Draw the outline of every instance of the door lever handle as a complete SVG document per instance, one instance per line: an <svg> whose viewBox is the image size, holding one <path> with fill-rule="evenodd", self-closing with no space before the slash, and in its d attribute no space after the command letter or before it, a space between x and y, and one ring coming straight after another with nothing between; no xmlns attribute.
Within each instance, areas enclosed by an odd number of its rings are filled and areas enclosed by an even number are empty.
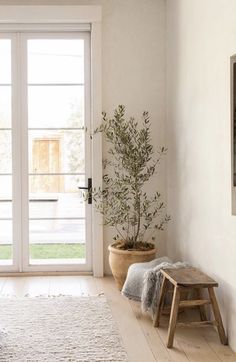
<svg viewBox="0 0 236 362"><path fill-rule="evenodd" d="M78 189L83 190L88 190L89 195L88 196L88 204L92 204L92 178L88 178L88 186L86 187L78 187Z"/></svg>

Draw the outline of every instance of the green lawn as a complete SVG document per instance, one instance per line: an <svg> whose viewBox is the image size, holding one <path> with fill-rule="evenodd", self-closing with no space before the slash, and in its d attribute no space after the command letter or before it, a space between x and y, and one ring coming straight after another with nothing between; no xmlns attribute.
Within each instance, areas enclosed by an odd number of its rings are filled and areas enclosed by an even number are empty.
<svg viewBox="0 0 236 362"><path fill-rule="evenodd" d="M31 244L30 247L30 259L66 259L81 258L85 258L85 244ZM0 245L0 260L6 260L12 258L12 245Z"/></svg>

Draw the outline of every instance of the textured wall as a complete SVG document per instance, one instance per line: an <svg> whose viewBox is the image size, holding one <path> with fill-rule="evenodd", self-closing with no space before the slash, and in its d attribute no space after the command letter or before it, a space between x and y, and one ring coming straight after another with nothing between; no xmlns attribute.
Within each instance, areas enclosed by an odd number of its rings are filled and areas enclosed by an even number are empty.
<svg viewBox="0 0 236 362"><path fill-rule="evenodd" d="M172 222L168 231L169 254L177 259L187 259L219 281L218 295L224 321L226 325L232 347L236 350L236 269L235 265L236 245L236 217L231 215L231 175L230 134L230 56L236 53L236 24L235 20L236 4L234 0L225 1L221 0L167 0L167 71L168 77L167 86L168 92L167 115L168 123L167 136L169 151L167 180L168 178L168 206L173 218Z"/></svg>

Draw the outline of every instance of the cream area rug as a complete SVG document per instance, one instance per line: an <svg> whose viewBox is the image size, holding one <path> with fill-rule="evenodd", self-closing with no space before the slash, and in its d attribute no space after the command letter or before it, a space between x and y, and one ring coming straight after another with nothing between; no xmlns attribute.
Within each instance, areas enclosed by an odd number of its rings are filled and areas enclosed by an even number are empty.
<svg viewBox="0 0 236 362"><path fill-rule="evenodd" d="M39 297L31 298L26 297L22 298L0 298L0 362L39 362L43 361L50 362L99 362L103 361L110 362L128 361L127 355L122 345L122 342L118 332L117 326L112 317L109 305L104 297Z"/></svg>

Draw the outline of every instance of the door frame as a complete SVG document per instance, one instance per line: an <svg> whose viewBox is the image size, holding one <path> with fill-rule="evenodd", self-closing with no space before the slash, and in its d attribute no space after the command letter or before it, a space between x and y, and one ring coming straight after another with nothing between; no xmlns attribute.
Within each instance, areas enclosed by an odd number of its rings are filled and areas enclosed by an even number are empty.
<svg viewBox="0 0 236 362"><path fill-rule="evenodd" d="M52 271L92 271L92 225L91 206L85 203L86 233L86 237L89 241L86 245L86 264L69 263L57 264L55 259L55 263L47 264L29 264L29 205L28 198L29 200L28 154L28 97L27 93L28 89L27 82L27 41L33 39L84 39L85 43L85 68L84 72L85 76L85 112L85 126L88 130L85 133L85 178L91 177L91 165L92 161L91 152L90 130L91 126L90 116L91 112L90 91L91 83L90 78L90 34L86 31L82 31L70 32L69 28L63 32L58 31L54 32L44 31L38 32L35 30L20 33L20 44L21 50L19 56L22 56L21 67L21 72L19 81L21 88L20 94L22 95L21 100L22 109L21 110L21 137L22 143L21 154L22 176L21 174L22 186L21 190L22 198L22 237L22 258L20 267L23 272L39 271L43 271L47 272Z"/></svg>
<svg viewBox="0 0 236 362"><path fill-rule="evenodd" d="M35 32L44 30L48 32L55 30L62 32L65 31L79 31L90 28L91 30L91 80L90 84L91 104L90 108L91 118L91 133L100 124L102 106L101 75L101 6L4 6L0 6L0 31L4 32L21 31L26 31ZM92 242L92 266L93 276L100 277L104 275L103 257L103 232L102 217L92 207L92 230L91 234ZM91 142L92 144L91 151L93 184L97 187L102 187L102 137L99 133ZM22 260L22 250L18 247L14 247L14 255L18 255ZM20 215L17 208L14 216L17 221L27 216L28 215ZM10 267L12 271L23 271L22 266L18 264L14 268ZM17 223L15 233L22 232L19 228L18 221ZM15 165L19 172L20 165ZM14 110L13 119L16 114ZM22 128L22 132L27 131ZM21 146L25 147L24 142ZM23 92L22 97L25 97ZM23 229L23 236L25 231Z"/></svg>

